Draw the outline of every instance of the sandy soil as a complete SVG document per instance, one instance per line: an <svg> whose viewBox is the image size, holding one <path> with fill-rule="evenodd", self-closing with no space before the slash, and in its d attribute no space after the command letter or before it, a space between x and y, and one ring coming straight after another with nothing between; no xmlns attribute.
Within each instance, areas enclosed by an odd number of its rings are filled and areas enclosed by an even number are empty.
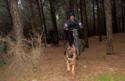
<svg viewBox="0 0 125 81"><path fill-rule="evenodd" d="M64 51L64 47L62 42L61 42L59 47L54 47L49 45L45 50L44 52L45 54L40 57L41 58L37 60L36 64L31 64L34 65L31 69L30 65L30 61L29 64L21 64L23 65L16 64L16 66L12 66L9 64L13 63L13 61L6 63L8 64L2 65L1 63L0 68L0 81L95 81L91 79L93 78L93 77L101 73L103 73L107 72L115 74L115 73L120 74L125 74L125 33L121 33L123 34L114 34L113 37L113 41L114 51L113 55L106 55L106 44L105 37L104 37L102 42L98 42L98 37L96 36L89 38L90 46L90 47L85 49L82 53L77 61L76 70L76 75L74 76L69 72L67 72L66 67L66 65L64 59L64 54L63 56ZM17 63L16 61L15 63Z"/></svg>

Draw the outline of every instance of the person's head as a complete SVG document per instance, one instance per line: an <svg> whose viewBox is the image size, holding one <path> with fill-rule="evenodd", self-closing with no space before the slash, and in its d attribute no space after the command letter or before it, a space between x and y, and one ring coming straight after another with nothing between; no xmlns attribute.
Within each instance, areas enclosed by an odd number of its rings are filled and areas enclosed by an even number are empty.
<svg viewBox="0 0 125 81"><path fill-rule="evenodd" d="M69 15L69 19L73 21L75 20L75 15L74 11L71 11Z"/></svg>
<svg viewBox="0 0 125 81"><path fill-rule="evenodd" d="M75 16L72 15L68 18L72 21L76 20L75 19Z"/></svg>

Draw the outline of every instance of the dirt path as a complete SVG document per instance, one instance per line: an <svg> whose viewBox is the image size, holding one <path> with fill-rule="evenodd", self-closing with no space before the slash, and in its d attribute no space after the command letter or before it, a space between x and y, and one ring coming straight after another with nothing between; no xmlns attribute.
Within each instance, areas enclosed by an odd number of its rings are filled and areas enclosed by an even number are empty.
<svg viewBox="0 0 125 81"><path fill-rule="evenodd" d="M114 54L112 55L106 55L106 45L105 38L103 42L98 42L98 37L91 37L89 40L90 44L90 48L86 49L85 50L81 55L78 61L77 62L76 71L76 75L74 76L70 73L66 71L66 65L65 63L63 54L64 52L63 44L61 43L59 47L54 47L48 46L45 50L44 60L41 58L39 61L38 67L36 66L33 71L27 71L29 72L24 71L18 67L16 68L14 73L10 74L9 75L7 71L9 65L4 65L0 67L0 81L30 81L34 80L39 81L87 81L91 80L92 77L97 75L101 73L108 72L112 73L125 74L125 33L121 33L123 34L118 34L114 35L113 41L114 45ZM19 75L16 77L15 79L15 75ZM19 72L17 71L20 70ZM26 68L25 66L24 68Z"/></svg>

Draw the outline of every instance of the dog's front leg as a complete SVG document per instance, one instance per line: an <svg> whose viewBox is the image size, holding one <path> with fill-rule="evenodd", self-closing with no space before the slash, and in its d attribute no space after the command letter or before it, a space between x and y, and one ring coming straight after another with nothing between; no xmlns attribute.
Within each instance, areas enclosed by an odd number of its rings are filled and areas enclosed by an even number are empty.
<svg viewBox="0 0 125 81"><path fill-rule="evenodd" d="M67 59L67 71L70 71L70 65Z"/></svg>
<svg viewBox="0 0 125 81"><path fill-rule="evenodd" d="M72 74L75 74L75 65L72 65Z"/></svg>
<svg viewBox="0 0 125 81"><path fill-rule="evenodd" d="M72 74L75 74L75 61L72 65Z"/></svg>

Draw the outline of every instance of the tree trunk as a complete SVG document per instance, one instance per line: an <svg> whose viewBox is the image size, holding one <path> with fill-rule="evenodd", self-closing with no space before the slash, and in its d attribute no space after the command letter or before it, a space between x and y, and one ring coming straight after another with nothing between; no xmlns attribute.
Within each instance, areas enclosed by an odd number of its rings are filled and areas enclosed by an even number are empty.
<svg viewBox="0 0 125 81"><path fill-rule="evenodd" d="M43 32L44 36L43 34L44 38L43 36L45 44L46 47L46 39L47 35L46 37L47 33L46 24L45 17L43 9L43 4L42 0L38 0L39 9L41 10L39 10L41 19L41 24L44 34Z"/></svg>
<svg viewBox="0 0 125 81"><path fill-rule="evenodd" d="M43 24L42 15L41 6L39 0L36 0L38 10L38 14L40 18L40 22L41 30L40 29L39 33L43 32ZM37 32L38 32L38 31L37 30Z"/></svg>
<svg viewBox="0 0 125 81"><path fill-rule="evenodd" d="M116 32L118 31L117 26L117 22L116 9L116 4L115 0L112 0L113 5L112 3L113 7L112 8L112 15L113 19L112 17L113 27L113 32L117 33Z"/></svg>
<svg viewBox="0 0 125 81"><path fill-rule="evenodd" d="M106 32L106 19L105 14L105 10L104 6L105 8L104 4L104 0L102 0L102 11L103 23L103 27L104 25L103 29L104 27L103 31L104 35Z"/></svg>
<svg viewBox="0 0 125 81"><path fill-rule="evenodd" d="M79 19L80 18L79 13L79 2L78 4L79 0L65 0L66 8L66 10L67 20L70 12L70 11L74 11L76 15L77 18Z"/></svg>
<svg viewBox="0 0 125 81"><path fill-rule="evenodd" d="M104 0L105 8L106 22L107 36L107 54L112 54L113 52L112 38L112 14L111 10L112 12L112 7L111 2L112 4L111 0Z"/></svg>
<svg viewBox="0 0 125 81"><path fill-rule="evenodd" d="M124 18L124 24L123 29L125 33L125 0L123 0L123 5L124 3L123 7L123 11L124 17L123 20Z"/></svg>
<svg viewBox="0 0 125 81"><path fill-rule="evenodd" d="M88 25L87 14L86 9L86 5L85 0L80 0L80 8L81 22L82 22L84 26L84 31L83 29L84 33L84 37L87 49L89 47L88 36L88 28L87 30Z"/></svg>
<svg viewBox="0 0 125 81"><path fill-rule="evenodd" d="M99 18L99 39L100 43L102 40L102 36L105 29L105 21L104 23L105 19L105 18L104 14L105 16L104 12L103 3L104 5L103 0L99 0L99 8L100 10L99 15L100 13Z"/></svg>
<svg viewBox="0 0 125 81"><path fill-rule="evenodd" d="M14 30L17 43L21 44L22 43L23 31L23 27L21 22L19 10L18 5L18 1L16 0L8 0L9 5L10 7L10 11L12 18L13 26Z"/></svg>
<svg viewBox="0 0 125 81"><path fill-rule="evenodd" d="M79 0L75 0L76 8L76 12L78 20L80 19L80 15L79 8Z"/></svg>
<svg viewBox="0 0 125 81"><path fill-rule="evenodd" d="M71 10L75 10L75 0L69 0L69 9Z"/></svg>
<svg viewBox="0 0 125 81"><path fill-rule="evenodd" d="M67 0L63 0L65 1L65 9L66 15L66 19L68 19L69 13L69 8L70 10L69 5L69 3L67 3Z"/></svg>
<svg viewBox="0 0 125 81"><path fill-rule="evenodd" d="M125 14L124 11L125 9L124 8L125 4L124 3L125 1L123 0L121 0L121 6L122 10L121 8L122 12L122 32L124 32L125 22L124 24L125 20L125 18L124 20L125 16L124 18Z"/></svg>
<svg viewBox="0 0 125 81"><path fill-rule="evenodd" d="M95 22L95 0L92 0L93 4L93 27L94 35L96 33L96 29Z"/></svg>
<svg viewBox="0 0 125 81"><path fill-rule="evenodd" d="M56 16L54 4L54 0L49 0L50 4L51 15L53 24L54 32L56 33L56 37L55 35L57 44L57 46L59 42L58 37L58 30L57 25Z"/></svg>
<svg viewBox="0 0 125 81"><path fill-rule="evenodd" d="M103 0L97 0L97 12L98 18L97 16L98 26L98 30L99 40L101 43L102 39L102 35L105 29L105 17L103 5Z"/></svg>
<svg viewBox="0 0 125 81"><path fill-rule="evenodd" d="M36 28L36 24L34 20L35 20L33 10L33 0L28 0L28 4L29 14L29 20L32 28L32 32L35 33L36 31L35 26Z"/></svg>
<svg viewBox="0 0 125 81"><path fill-rule="evenodd" d="M9 5L8 0L6 0L7 8L7 9L9 16L11 28L13 25L12 18L10 10L10 6Z"/></svg>

